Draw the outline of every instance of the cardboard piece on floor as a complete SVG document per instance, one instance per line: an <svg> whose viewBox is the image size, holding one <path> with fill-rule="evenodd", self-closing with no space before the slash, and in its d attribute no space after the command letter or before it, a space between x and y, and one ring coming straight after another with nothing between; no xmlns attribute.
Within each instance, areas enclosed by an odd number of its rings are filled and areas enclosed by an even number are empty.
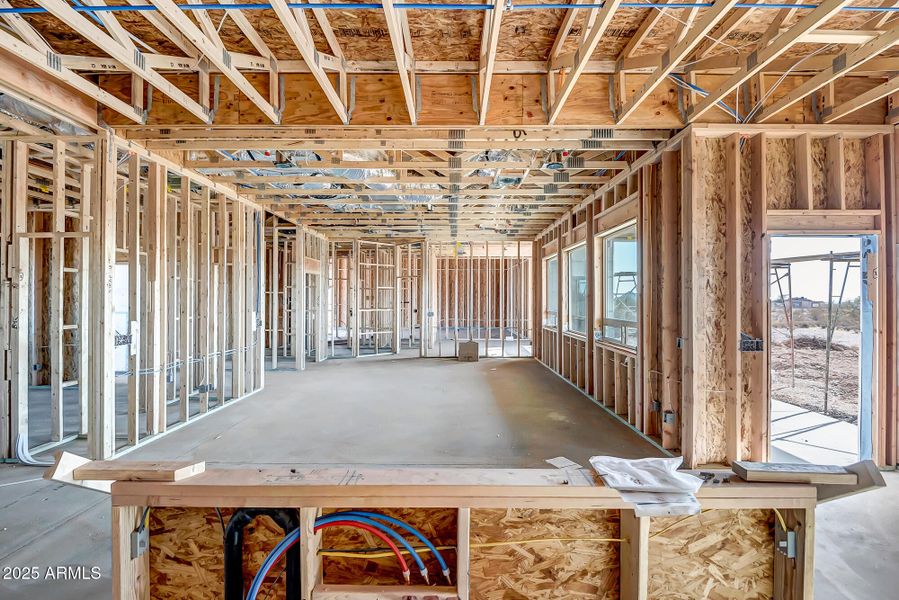
<svg viewBox="0 0 899 600"><path fill-rule="evenodd" d="M830 501L886 486L885 480L877 466L872 460L866 460L846 466L846 470L856 474L858 479L855 484L816 484L818 502L821 503Z"/></svg>
<svg viewBox="0 0 899 600"><path fill-rule="evenodd" d="M61 451L55 453L55 464L47 469L43 475L44 479L55 481L66 484L91 489L108 494L111 492L112 481L84 480L76 480L73 476L75 469L92 462L91 460L68 452Z"/></svg>
<svg viewBox="0 0 899 600"><path fill-rule="evenodd" d="M458 360L462 362L477 362L479 359L479 347L478 342L472 341L468 341L464 342L459 342L458 347Z"/></svg>

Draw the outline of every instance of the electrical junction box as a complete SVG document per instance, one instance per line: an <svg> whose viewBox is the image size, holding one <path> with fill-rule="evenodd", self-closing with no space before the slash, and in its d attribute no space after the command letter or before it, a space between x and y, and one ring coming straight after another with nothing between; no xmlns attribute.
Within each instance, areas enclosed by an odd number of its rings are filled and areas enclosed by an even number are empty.
<svg viewBox="0 0 899 600"><path fill-rule="evenodd" d="M459 342L458 360L462 362L477 362L479 359L479 344L475 341Z"/></svg>

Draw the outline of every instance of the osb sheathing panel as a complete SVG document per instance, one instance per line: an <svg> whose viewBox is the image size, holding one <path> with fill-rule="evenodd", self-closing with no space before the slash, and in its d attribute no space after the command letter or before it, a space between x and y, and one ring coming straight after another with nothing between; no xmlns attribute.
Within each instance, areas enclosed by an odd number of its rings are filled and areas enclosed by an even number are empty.
<svg viewBox="0 0 899 600"><path fill-rule="evenodd" d="M767 196L769 209L784 209L795 208L795 200L796 196L795 189L796 184L795 163L795 146L793 140L785 139L770 138L766 140L767 148Z"/></svg>
<svg viewBox="0 0 899 600"><path fill-rule="evenodd" d="M774 560L773 515L770 510L711 510L689 518L677 517L652 519L650 527L649 570L649 598L672 600L693 600L700 598L711 600L760 600L773 598L773 566Z"/></svg>
<svg viewBox="0 0 899 600"><path fill-rule="evenodd" d="M721 138L698 140L696 163L700 166L694 201L694 253L701 264L695 266L693 287L695 304L693 308L695 333L694 350L694 403L699 406L699 417L696 426L696 454L698 462L721 462L726 454L725 416L727 403L725 369L725 340L727 289L725 276L726 231L724 199L725 181L725 140Z"/></svg>
<svg viewBox="0 0 899 600"><path fill-rule="evenodd" d="M867 192L866 187L866 173L863 140L859 139L845 138L843 142L843 151L844 161L843 165L845 181L844 192L845 205L846 209L860 209L867 208L866 203Z"/></svg>
<svg viewBox="0 0 899 600"><path fill-rule="evenodd" d="M213 508L153 508L150 512L150 545L149 554L151 599L156 600L221 600L224 592L224 535L218 516ZM248 586L267 555L284 536L283 531L266 516L253 521L244 531L244 579ZM286 592L283 579L272 589L274 577L261 589L261 598L272 591L270 598L284 599ZM233 511L229 509L220 509L226 526ZM274 574L279 573L284 564L283 558L273 569Z"/></svg>
<svg viewBox="0 0 899 600"><path fill-rule="evenodd" d="M676 34L683 23L687 21L691 12L696 10L696 15L694 23L701 19L707 9L687 9L668 10L657 22L646 39L632 55L637 56L651 54L662 54L674 43ZM629 23L634 25L634 34L641 23L642 19L633 20L633 14Z"/></svg>
<svg viewBox="0 0 899 600"><path fill-rule="evenodd" d="M323 582L333 584L379 585L402 585L404 581L399 563L395 557L372 559L362 559L325 556L323 560ZM436 546L456 546L457 518L457 509L404 509L377 509L381 513L405 521L423 533ZM322 530L322 549L353 550L384 547L384 542L369 532L347 527L333 527ZM443 580L440 564L430 552L424 552L420 555L428 570L432 584ZM406 554L406 560L412 572L413 583L424 584L414 559ZM455 581L456 566L455 551L442 549L442 554L453 574ZM422 545L419 541L409 535L405 535L413 547Z"/></svg>
<svg viewBox="0 0 899 600"><path fill-rule="evenodd" d="M50 14L43 13L23 15L23 18L39 31L57 53L90 56L106 56L106 54L63 22ZM160 53L177 56L184 56L183 52L163 35L138 12L117 12L113 15L125 29L138 37ZM38 7L36 3L30 0L11 0L10 4L17 7ZM104 3L109 5L120 6L129 4L124 0L109 0ZM91 20L92 24L102 29L97 23Z"/></svg>
<svg viewBox="0 0 899 600"><path fill-rule="evenodd" d="M629 7L619 9L613 17L600 42L595 49L591 59L596 60L606 59L613 60L617 58L629 40L637 30L645 17L649 14L649 10ZM583 41L588 32L586 28L586 20L591 11L585 10L578 10L572 26L572 31L562 47L562 53L574 52ZM642 47L635 55L643 54Z"/></svg>
<svg viewBox="0 0 899 600"><path fill-rule="evenodd" d="M476 61L479 55L484 18L490 12L477 10L462 10L458 11L442 10L404 10L408 22L414 56L417 61L426 61L430 60L443 61L447 60ZM481 0L463 0L464 3L478 4ZM435 2L439 0L428 0Z"/></svg>
<svg viewBox="0 0 899 600"><path fill-rule="evenodd" d="M827 208L827 145L824 139L816 138L811 140L812 185L813 201L813 208L818 209Z"/></svg>
<svg viewBox="0 0 899 600"><path fill-rule="evenodd" d="M565 14L565 10L555 9L544 9L542 10L516 10L504 13L501 23L499 40L497 48L497 60L534 60L539 61L546 60L553 45ZM540 4L554 3L555 0L535 0Z"/></svg>
<svg viewBox="0 0 899 600"><path fill-rule="evenodd" d="M277 59L288 60L300 60L299 51L273 9L243 11L244 15ZM219 34L227 49L234 52L242 52L254 55L258 53L243 33L236 25L231 18L225 20L220 29ZM328 43L316 19L311 11L305 11L316 50L331 53ZM216 27L222 22L222 15L224 11L208 11ZM267 0L250 0L254 4L268 3Z"/></svg>
<svg viewBox="0 0 899 600"><path fill-rule="evenodd" d="M741 331L754 333L752 325L752 311L760 299L756 294L769 282L766 275L757 273L747 266L751 264L751 258L754 250L751 212L753 191L752 187L753 145L747 140L740 149L740 179L741 227L740 231L742 242L741 248L742 280L739 286L742 295L740 307L741 311L740 319L743 325ZM752 413L753 393L766 387L765 381L756 381L751 377L743 376L740 409L740 431L743 457L751 457L752 447ZM762 359L761 353L745 352L740 354L741 366L744 373L752 373L751 366Z"/></svg>
<svg viewBox="0 0 899 600"><path fill-rule="evenodd" d="M384 12L380 10L326 10L325 13L339 43L346 59L351 60L391 60L395 59ZM308 18L313 19L312 13L308 13Z"/></svg>
<svg viewBox="0 0 899 600"><path fill-rule="evenodd" d="M617 542L565 541L471 549L471 599L476 600L532 600L586 598L613 600L619 598L619 548ZM618 538L620 534L618 512L607 510L476 509L471 511L471 543L550 538Z"/></svg>

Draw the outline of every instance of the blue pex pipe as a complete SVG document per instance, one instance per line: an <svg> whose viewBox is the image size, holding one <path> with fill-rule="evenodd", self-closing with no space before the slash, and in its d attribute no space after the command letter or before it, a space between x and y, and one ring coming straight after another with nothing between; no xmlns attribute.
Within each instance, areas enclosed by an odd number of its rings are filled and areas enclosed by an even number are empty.
<svg viewBox="0 0 899 600"><path fill-rule="evenodd" d="M395 3L394 8L408 10L462 10L489 11L494 9L494 4L420 3ZM182 11L210 10L263 10L272 8L271 4L232 3L228 4L206 3L202 4L175 4ZM297 3L288 3L289 7L295 9L374 10L380 10L384 6L379 3L321 3L317 4ZM89 6L83 5L69 6L77 12L86 13L121 12L141 12L158 11L157 6L150 4L142 5L105 6ZM713 2L683 2L666 4L655 2L622 2L618 8L637 9L707 8L712 6ZM535 4L511 4L510 10L552 10L556 9L595 10L604 7L603 3L568 4L563 3ZM737 3L734 8L771 10L790 9L804 9L809 10L817 8L818 4L785 4ZM899 6L888 7L880 6L845 6L840 11L863 12L899 12ZM9 7L0 9L0 14L42 14L50 11L42 7Z"/></svg>

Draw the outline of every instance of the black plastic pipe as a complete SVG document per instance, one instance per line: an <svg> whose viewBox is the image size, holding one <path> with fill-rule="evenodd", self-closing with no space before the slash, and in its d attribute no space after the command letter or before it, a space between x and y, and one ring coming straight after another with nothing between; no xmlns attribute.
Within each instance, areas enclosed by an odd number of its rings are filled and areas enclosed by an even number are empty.
<svg viewBox="0 0 899 600"><path fill-rule="evenodd" d="M299 519L295 510L289 509L257 508L237 509L231 517L225 530L224 551L224 600L244 600L243 551L244 529L257 517L268 516L281 528L286 535L299 527ZM295 545L287 551L285 576L286 580L286 598L294 600L300 597L300 545Z"/></svg>

